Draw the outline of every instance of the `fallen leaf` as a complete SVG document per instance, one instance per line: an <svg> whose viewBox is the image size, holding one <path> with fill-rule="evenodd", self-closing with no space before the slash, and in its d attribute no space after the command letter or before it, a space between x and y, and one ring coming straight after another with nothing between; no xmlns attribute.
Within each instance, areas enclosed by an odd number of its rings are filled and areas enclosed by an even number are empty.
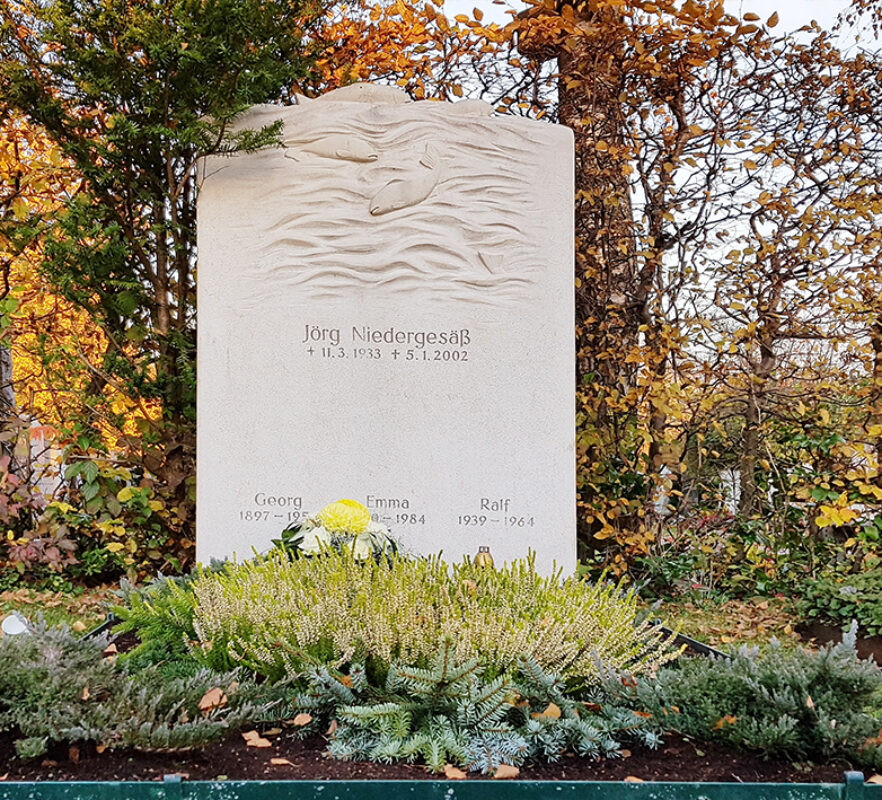
<svg viewBox="0 0 882 800"><path fill-rule="evenodd" d="M447 778L451 780L462 780L467 778L467 773L449 763L444 766L444 773Z"/></svg>
<svg viewBox="0 0 882 800"><path fill-rule="evenodd" d="M78 620L73 623L71 627L73 631L78 632L82 632L86 630L86 625L80 620Z"/></svg>
<svg viewBox="0 0 882 800"><path fill-rule="evenodd" d="M652 714L648 712L638 711L632 711L633 715L642 718L644 718L648 719L652 717Z"/></svg>
<svg viewBox="0 0 882 800"><path fill-rule="evenodd" d="M737 722L737 717L732 715L725 715L725 716L717 720L713 727L713 730L722 730L726 724L733 725Z"/></svg>
<svg viewBox="0 0 882 800"><path fill-rule="evenodd" d="M108 749L108 746L104 744L100 744L96 746L96 751L99 755L100 754L104 752Z"/></svg>
<svg viewBox="0 0 882 800"><path fill-rule="evenodd" d="M8 772L1 775L0 776L0 781L6 781L8 778L9 774Z"/></svg>
<svg viewBox="0 0 882 800"><path fill-rule="evenodd" d="M79 698L83 701L89 700L90 696L90 691L88 685L83 688Z"/></svg>
<svg viewBox="0 0 882 800"><path fill-rule="evenodd" d="M242 734L242 735L247 747L264 748L271 747L272 743L268 740L260 736L260 734L255 730L253 730Z"/></svg>
<svg viewBox="0 0 882 800"><path fill-rule="evenodd" d="M810 709L814 709L815 705L813 700L810 695L808 695L805 702L806 706Z"/></svg>
<svg viewBox="0 0 882 800"><path fill-rule="evenodd" d="M644 782L644 779L634 776L627 776L622 780L629 783L639 783Z"/></svg>
<svg viewBox="0 0 882 800"><path fill-rule="evenodd" d="M118 654L118 649L116 645L112 643L104 650L102 655L106 659L110 659L115 658Z"/></svg>
<svg viewBox="0 0 882 800"><path fill-rule="evenodd" d="M876 774L867 779L866 779L865 783L872 784L882 784L882 775Z"/></svg>
<svg viewBox="0 0 882 800"><path fill-rule="evenodd" d="M205 693L199 702L198 706L203 716L207 716L212 710L226 706L228 701L227 695L219 688L213 688L205 692Z"/></svg>
<svg viewBox="0 0 882 800"><path fill-rule="evenodd" d="M338 728L338 723L336 719L335 719L330 722L329 727L326 732L325 736L333 736L336 732Z"/></svg>
<svg viewBox="0 0 882 800"><path fill-rule="evenodd" d="M519 768L511 765L501 764L496 770L493 776L493 779L511 779L519 776L520 772Z"/></svg>
<svg viewBox="0 0 882 800"><path fill-rule="evenodd" d="M619 754L623 758L627 758L632 756L632 752L630 750L626 749L622 749Z"/></svg>
<svg viewBox="0 0 882 800"><path fill-rule="evenodd" d="M278 757L270 758L270 764L277 766L288 765L293 767L295 765L289 759L285 758Z"/></svg>
<svg viewBox="0 0 882 800"><path fill-rule="evenodd" d="M68 753L69 760L74 763L78 763L80 758L80 750L78 746L74 745L70 745Z"/></svg>
<svg viewBox="0 0 882 800"><path fill-rule="evenodd" d="M601 707L599 704L588 702L584 702L583 704L586 710L590 712L596 713L601 711Z"/></svg>
<svg viewBox="0 0 882 800"><path fill-rule="evenodd" d="M277 727L264 731L264 736L274 736L278 735L282 733L282 729Z"/></svg>
<svg viewBox="0 0 882 800"><path fill-rule="evenodd" d="M539 719L543 718L548 719L559 719L561 716L561 711L560 707L553 703L549 703L547 707L540 713L533 713L531 717Z"/></svg>
<svg viewBox="0 0 882 800"><path fill-rule="evenodd" d="M307 713L301 712L296 715L293 720L293 723L295 726L302 727L308 724L313 721L313 717Z"/></svg>

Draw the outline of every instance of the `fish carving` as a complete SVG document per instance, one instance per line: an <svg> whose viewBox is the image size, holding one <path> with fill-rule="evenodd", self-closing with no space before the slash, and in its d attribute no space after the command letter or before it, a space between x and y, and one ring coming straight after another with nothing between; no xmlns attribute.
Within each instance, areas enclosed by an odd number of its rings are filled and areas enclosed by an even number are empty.
<svg viewBox="0 0 882 800"><path fill-rule="evenodd" d="M302 95L296 97L297 105L307 105L317 102L355 102L378 105L398 105L407 103L411 101L406 93L397 87L366 83L357 83L338 88L324 93L318 97L310 99Z"/></svg>
<svg viewBox="0 0 882 800"><path fill-rule="evenodd" d="M299 153L310 153L324 158L339 159L363 163L376 161L379 155L375 147L369 142L361 138L344 134L332 134L298 146L296 142L290 141L284 142L286 149L285 156L297 162Z"/></svg>
<svg viewBox="0 0 882 800"><path fill-rule="evenodd" d="M495 274L503 264L504 259L502 255L483 252L479 251L478 256L480 261L491 274Z"/></svg>
<svg viewBox="0 0 882 800"><path fill-rule="evenodd" d="M445 110L451 113L466 116L472 116L485 117L493 115L493 107L484 101L480 100L468 99L449 104L445 104Z"/></svg>
<svg viewBox="0 0 882 800"><path fill-rule="evenodd" d="M371 198L369 206L370 214L376 216L416 205L428 198L441 179L440 155L434 146L428 144L416 170L404 177L390 181Z"/></svg>

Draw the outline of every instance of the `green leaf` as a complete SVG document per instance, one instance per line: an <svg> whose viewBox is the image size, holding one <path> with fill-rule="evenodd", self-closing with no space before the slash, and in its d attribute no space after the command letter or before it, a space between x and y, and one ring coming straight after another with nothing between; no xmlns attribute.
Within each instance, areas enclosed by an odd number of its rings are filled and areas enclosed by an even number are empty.
<svg viewBox="0 0 882 800"><path fill-rule="evenodd" d="M98 477L100 473L100 470L97 464L93 461L84 461L82 466L81 473L85 480L89 483L93 483Z"/></svg>

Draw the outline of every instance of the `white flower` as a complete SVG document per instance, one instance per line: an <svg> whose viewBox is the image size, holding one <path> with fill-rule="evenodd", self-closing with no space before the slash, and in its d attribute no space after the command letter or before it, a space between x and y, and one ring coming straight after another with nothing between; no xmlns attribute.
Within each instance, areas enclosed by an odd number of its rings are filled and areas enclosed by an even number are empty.
<svg viewBox="0 0 882 800"><path fill-rule="evenodd" d="M322 549L330 546L330 534L323 527L314 525L307 527L304 525L301 531L301 538L299 544L299 550L305 554L312 555L320 553Z"/></svg>
<svg viewBox="0 0 882 800"><path fill-rule="evenodd" d="M388 528L379 522L372 520L368 525L365 531L366 534L380 535L380 537L387 537L389 534Z"/></svg>
<svg viewBox="0 0 882 800"><path fill-rule="evenodd" d="M365 532L356 536L353 542L353 557L358 560L365 560L371 557L374 547L374 541L370 533Z"/></svg>

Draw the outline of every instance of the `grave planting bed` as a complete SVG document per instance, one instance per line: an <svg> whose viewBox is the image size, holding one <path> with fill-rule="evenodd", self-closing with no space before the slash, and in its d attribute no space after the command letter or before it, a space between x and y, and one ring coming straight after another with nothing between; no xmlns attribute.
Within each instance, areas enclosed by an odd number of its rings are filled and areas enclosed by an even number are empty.
<svg viewBox="0 0 882 800"><path fill-rule="evenodd" d="M5 773L8 781L152 781L174 772L190 780L216 780L221 775L230 780L395 780L418 781L438 780L439 776L418 765L339 761L325 756L326 741L317 737L300 742L284 734L271 737L272 747L264 749L248 748L239 734L195 752L169 754L120 751L97 753L91 744L72 748L56 747L45 760L26 763L14 760L11 736L0 737L0 774ZM635 749L625 758L594 760L570 756L555 764L539 763L522 766L517 781L622 781L635 778L645 781L760 783L838 783L849 765L842 761L819 764L795 764L730 750L715 744L699 744L669 735L659 750ZM490 780L489 776L471 774L468 780ZM273 765L270 759L286 759L292 763Z"/></svg>

